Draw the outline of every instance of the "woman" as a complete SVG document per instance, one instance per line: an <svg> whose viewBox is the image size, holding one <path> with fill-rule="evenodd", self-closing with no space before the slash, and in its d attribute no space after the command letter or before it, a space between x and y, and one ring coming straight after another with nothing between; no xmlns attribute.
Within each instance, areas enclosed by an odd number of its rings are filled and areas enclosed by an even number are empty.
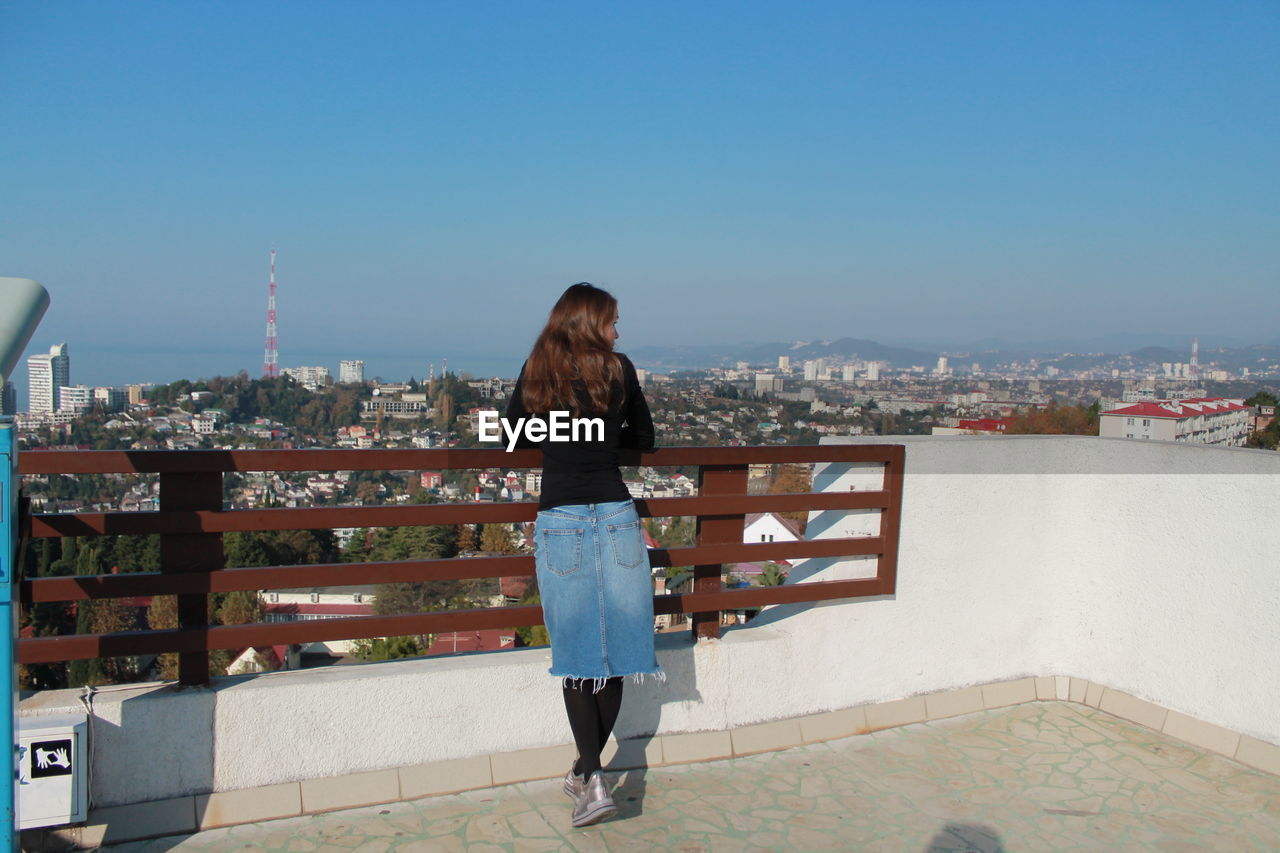
<svg viewBox="0 0 1280 853"><path fill-rule="evenodd" d="M574 418L600 418L604 429L572 433L580 440L531 442L523 438L522 446L541 446L543 453L543 487L535 529L537 578L552 649L551 674L561 677L566 710L579 757L566 775L564 789L574 801L572 825L584 827L616 813L601 766L600 755L620 711L624 677L662 676L654 654L651 575L639 519L618 467L619 448L653 450L654 428L634 368L625 355L615 352L617 303L609 293L584 282L569 287L556 303L521 372L505 416L509 425L531 415L548 418L551 412L566 411Z"/></svg>

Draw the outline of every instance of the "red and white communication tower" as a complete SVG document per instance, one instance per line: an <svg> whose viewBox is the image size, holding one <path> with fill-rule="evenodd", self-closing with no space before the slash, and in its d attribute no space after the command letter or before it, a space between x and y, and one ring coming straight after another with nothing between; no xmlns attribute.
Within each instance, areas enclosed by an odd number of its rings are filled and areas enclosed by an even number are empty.
<svg viewBox="0 0 1280 853"><path fill-rule="evenodd" d="M1195 379L1199 378L1198 343L1198 336L1193 338L1193 342L1190 359L1189 372L1191 378Z"/></svg>
<svg viewBox="0 0 1280 853"><path fill-rule="evenodd" d="M276 320L276 295L275 262L276 251L273 246L270 256L269 300L268 304L263 375L267 377L279 377L278 342Z"/></svg>

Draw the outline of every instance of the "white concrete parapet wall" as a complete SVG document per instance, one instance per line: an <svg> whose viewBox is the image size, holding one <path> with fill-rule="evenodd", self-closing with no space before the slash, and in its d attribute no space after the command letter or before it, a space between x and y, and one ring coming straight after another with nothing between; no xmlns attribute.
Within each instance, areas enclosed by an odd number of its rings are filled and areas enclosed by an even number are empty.
<svg viewBox="0 0 1280 853"><path fill-rule="evenodd" d="M1270 526L1280 514L1280 453L1097 439L1089 437L894 437L907 448L897 595L872 599L773 608L720 640L693 645L684 635L659 636L659 657L668 683L628 684L618 737L713 731L1027 676L1068 675L1117 688L1189 716L1273 743L1280 743L1280 618L1280 573ZM242 789L568 743L558 680L547 675L548 650L535 649L219 679L209 689L151 685L98 690L93 696L91 802L99 807ZM876 513L827 511L811 518L810 536L840 536L877 530ZM792 582L874 574L874 559L808 560L793 571ZM821 489L878 489L877 466L828 466L815 475ZM45 691L22 701L23 715L80 710L82 691Z"/></svg>

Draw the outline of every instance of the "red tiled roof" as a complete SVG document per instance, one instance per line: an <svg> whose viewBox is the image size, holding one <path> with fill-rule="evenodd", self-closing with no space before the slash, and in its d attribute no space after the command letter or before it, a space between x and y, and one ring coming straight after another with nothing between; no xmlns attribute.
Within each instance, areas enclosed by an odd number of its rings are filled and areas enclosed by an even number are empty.
<svg viewBox="0 0 1280 853"><path fill-rule="evenodd" d="M1191 398L1191 399L1151 402L1143 402L1105 412L1103 414L1133 417L1158 418L1179 420L1205 414L1213 414L1230 411L1248 410L1248 407L1223 398Z"/></svg>
<svg viewBox="0 0 1280 853"><path fill-rule="evenodd" d="M439 634L431 646L426 652L427 656L445 655L464 652L489 651L514 647L515 628L507 629L484 629L476 631L452 632Z"/></svg>
<svg viewBox="0 0 1280 853"><path fill-rule="evenodd" d="M979 418L975 419L962 419L958 421L958 429L994 432L1003 432L1007 430L1008 424L1008 419L1000 418Z"/></svg>

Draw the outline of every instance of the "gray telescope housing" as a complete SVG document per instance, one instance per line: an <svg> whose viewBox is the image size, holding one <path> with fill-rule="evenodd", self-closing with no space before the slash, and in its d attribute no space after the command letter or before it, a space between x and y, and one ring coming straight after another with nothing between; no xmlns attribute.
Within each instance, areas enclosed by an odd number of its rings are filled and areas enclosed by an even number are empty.
<svg viewBox="0 0 1280 853"><path fill-rule="evenodd" d="M43 286L33 280L22 278L0 277L0 386L8 379L50 303L50 296Z"/></svg>

